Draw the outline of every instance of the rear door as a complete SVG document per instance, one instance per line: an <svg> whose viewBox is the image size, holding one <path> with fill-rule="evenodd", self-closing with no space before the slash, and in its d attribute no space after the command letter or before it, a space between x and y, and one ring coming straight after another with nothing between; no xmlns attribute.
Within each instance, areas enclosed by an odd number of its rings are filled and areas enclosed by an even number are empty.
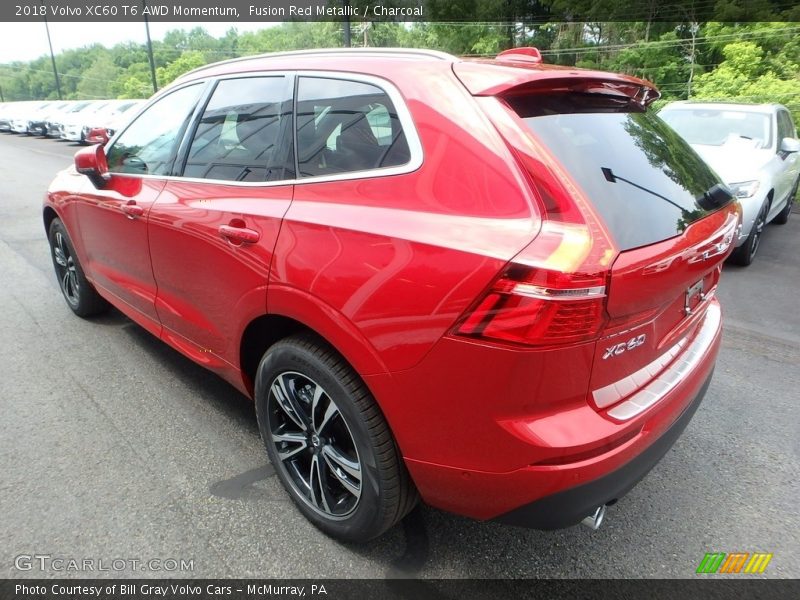
<svg viewBox="0 0 800 600"><path fill-rule="evenodd" d="M282 219L292 201L294 171L291 129L291 105L293 77L281 74L225 78L217 82L193 130L187 136L179 161L184 165L176 171L182 175L169 180L149 213L149 239L153 272L158 288L156 306L163 327L162 336L196 360L210 366L221 359L230 364L238 364L239 335L250 319L266 312L266 288L272 256Z"/></svg>
<svg viewBox="0 0 800 600"><path fill-rule="evenodd" d="M609 387L615 392L593 399L598 410L614 404L653 377L642 371L641 382L629 377L646 367L657 368L673 348L695 332L709 306L739 220L738 210L724 187L715 188L721 182L686 142L650 111L620 95L555 91L507 99L512 107L590 202L619 252L612 265L607 286L607 323L596 350L590 386L591 391ZM612 388L624 381L631 389Z"/></svg>

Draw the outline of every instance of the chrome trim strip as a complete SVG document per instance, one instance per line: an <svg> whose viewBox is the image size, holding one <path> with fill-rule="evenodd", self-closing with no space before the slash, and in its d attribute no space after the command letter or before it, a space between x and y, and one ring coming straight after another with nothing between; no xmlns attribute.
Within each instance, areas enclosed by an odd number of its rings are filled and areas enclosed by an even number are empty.
<svg viewBox="0 0 800 600"><path fill-rule="evenodd" d="M605 408L632 394L628 399L609 410L607 414L615 419L623 421L633 418L663 399L668 394L698 365L713 342L721 321L721 311L718 304L711 303L707 308L702 325L691 343L685 338L671 347L667 352L635 373L614 383L594 391L593 398L598 408Z"/></svg>
<svg viewBox="0 0 800 600"><path fill-rule="evenodd" d="M236 79L251 76L285 76L291 73L299 77L315 77L367 83L375 86L386 92L394 105L409 147L410 161L404 165L356 171L334 175L288 179L269 182L239 182L227 180L157 175L121 173L111 172L114 174L132 178L225 185L256 188L317 183L399 175L413 172L420 168L424 160L423 150L420 138L404 99L397 88L389 81L378 77L341 71L332 72L324 71L258 71L243 73L225 74L213 79ZM154 102L148 101L146 106L127 123L125 130ZM123 129L108 142L107 148L111 147L124 132Z"/></svg>
<svg viewBox="0 0 800 600"><path fill-rule="evenodd" d="M605 286L599 286L583 288L569 289L564 289L548 288L526 283L516 283L510 293L528 297L547 300L564 301L589 299L605 297Z"/></svg>

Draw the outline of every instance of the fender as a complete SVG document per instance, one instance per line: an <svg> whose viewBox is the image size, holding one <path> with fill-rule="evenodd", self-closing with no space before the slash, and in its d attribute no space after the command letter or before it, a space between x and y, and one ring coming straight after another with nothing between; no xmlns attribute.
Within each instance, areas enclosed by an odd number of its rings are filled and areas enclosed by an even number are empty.
<svg viewBox="0 0 800 600"><path fill-rule="evenodd" d="M64 179L69 178L86 178L68 167L57 174L56 179L52 182L45 195L42 206L42 216L45 229L45 236L49 235L47 212L53 210L56 218L60 219L64 225L86 276L89 281L93 283L93 278L87 263L86 254L76 210L76 202L84 182L77 186L78 193L64 191L75 189L74 185L65 184Z"/></svg>

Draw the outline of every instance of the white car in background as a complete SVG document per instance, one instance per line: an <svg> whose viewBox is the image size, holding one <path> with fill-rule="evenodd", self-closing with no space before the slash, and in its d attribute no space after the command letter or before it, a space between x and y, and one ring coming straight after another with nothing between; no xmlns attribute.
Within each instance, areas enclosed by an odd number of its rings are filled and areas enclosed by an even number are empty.
<svg viewBox="0 0 800 600"><path fill-rule="evenodd" d="M59 138L63 138L66 123L73 121L78 113L84 110L93 110L91 108L96 101L84 101L76 101L65 110L59 111L53 116L52 120L48 121L48 131L47 135Z"/></svg>
<svg viewBox="0 0 800 600"><path fill-rule="evenodd" d="M104 100L92 102L81 110L68 114L64 120L60 138L69 141L83 143L85 140L85 136L89 129L85 124L92 121L111 101Z"/></svg>
<svg viewBox="0 0 800 600"><path fill-rule="evenodd" d="M733 262L748 266L756 255L764 226L771 221L782 225L787 222L800 180L800 141L790 113L784 106L777 104L747 104L680 101L667 104L658 115L676 130L730 187L743 208L743 221L736 249L730 257Z"/></svg>
<svg viewBox="0 0 800 600"><path fill-rule="evenodd" d="M48 102L31 101L29 102L19 103L22 105L20 109L15 115L11 123L11 129L14 133L27 134L28 132L28 127L31 117L39 111L52 103Z"/></svg>
<svg viewBox="0 0 800 600"><path fill-rule="evenodd" d="M88 115L83 128L83 141L90 143L98 143L112 137L116 130L125 125L137 112L137 108L142 106L145 101L140 99L112 100L107 105L92 115ZM98 129L102 129L104 140L98 139L95 135Z"/></svg>

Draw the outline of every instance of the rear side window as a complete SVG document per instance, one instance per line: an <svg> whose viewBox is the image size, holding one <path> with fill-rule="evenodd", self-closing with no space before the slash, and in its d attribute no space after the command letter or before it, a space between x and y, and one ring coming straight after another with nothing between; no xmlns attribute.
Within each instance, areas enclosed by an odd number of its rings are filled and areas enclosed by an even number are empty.
<svg viewBox="0 0 800 600"><path fill-rule="evenodd" d="M282 109L286 85L284 77L253 77L220 81L206 107L194 135L189 150L183 174L187 177L232 181L259 182L278 179L283 176L282 166L276 163L276 157L285 155L279 147L279 138L284 117Z"/></svg>
<svg viewBox="0 0 800 600"><path fill-rule="evenodd" d="M322 176L404 165L410 161L409 147L394 106L388 95L381 88L367 83L315 77L300 77L298 84L296 117L299 176L304 177Z"/></svg>
<svg viewBox="0 0 800 600"><path fill-rule="evenodd" d="M719 208L708 206L703 194L719 182L718 178L682 138L654 114L626 100L600 94L556 93L510 99L509 102L535 135L565 168L596 208L620 249L625 250L647 245L679 235L692 223Z"/></svg>

